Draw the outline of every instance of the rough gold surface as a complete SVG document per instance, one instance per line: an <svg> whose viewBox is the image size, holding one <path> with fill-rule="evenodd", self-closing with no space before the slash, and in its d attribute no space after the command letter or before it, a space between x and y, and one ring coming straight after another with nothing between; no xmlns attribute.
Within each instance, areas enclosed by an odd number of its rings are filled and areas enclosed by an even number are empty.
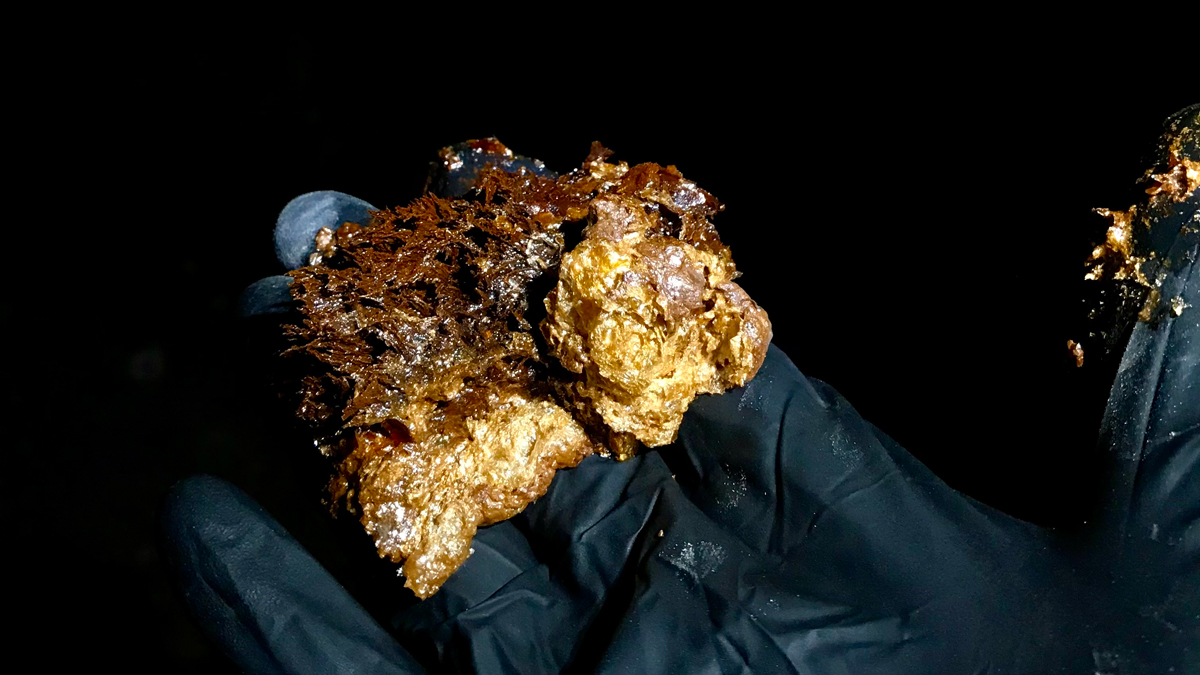
<svg viewBox="0 0 1200 675"><path fill-rule="evenodd" d="M594 200L585 241L563 257L557 286L546 299L548 315L542 327L552 353L567 369L582 376L575 392L589 400L604 422L616 432L631 435L651 448L673 442L687 406L699 393L715 393L746 383L762 364L772 332L766 315L733 280L736 273L731 261L714 252L702 250L675 237L648 234L651 226L636 200L615 198ZM626 454L617 448L618 458Z"/></svg>
<svg viewBox="0 0 1200 675"><path fill-rule="evenodd" d="M546 491L557 469L575 465L593 449L581 426L560 407L545 399L532 399L518 392L511 392L490 402L484 415L467 418L462 433L427 433L420 442L381 431L362 430L355 434L353 451L344 459L333 489L336 497L355 489L362 524L374 539L380 555L403 565L406 586L422 599L434 593L471 553L470 543L478 527L510 518ZM430 410L407 410L405 416L414 421L434 417Z"/></svg>

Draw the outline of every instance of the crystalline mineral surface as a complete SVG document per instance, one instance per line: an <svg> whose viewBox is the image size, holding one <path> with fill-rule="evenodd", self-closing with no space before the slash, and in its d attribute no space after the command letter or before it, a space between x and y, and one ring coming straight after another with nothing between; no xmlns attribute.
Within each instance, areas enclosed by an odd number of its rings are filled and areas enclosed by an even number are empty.
<svg viewBox="0 0 1200 675"><path fill-rule="evenodd" d="M365 228L350 224L320 234L312 264L293 272L293 288L304 322L286 327L292 346L284 352L295 367L298 415L314 427L322 448L338 465L329 489L335 505L357 514L382 555L404 565L405 584L421 597L431 595L468 556L476 528L511 517L547 491L556 469L573 466L593 451L628 459L642 444L653 447L673 442L684 412L695 396L745 384L761 365L772 333L767 316L734 281L739 274L709 219L723 207L672 167L607 162L610 153L596 144L580 169L554 180L519 167L515 173L487 167L461 199L426 195L404 207L377 212ZM439 154L447 163L474 147L470 142ZM564 233L581 229L583 240L567 252ZM499 142L489 138L486 151L512 156Z"/></svg>

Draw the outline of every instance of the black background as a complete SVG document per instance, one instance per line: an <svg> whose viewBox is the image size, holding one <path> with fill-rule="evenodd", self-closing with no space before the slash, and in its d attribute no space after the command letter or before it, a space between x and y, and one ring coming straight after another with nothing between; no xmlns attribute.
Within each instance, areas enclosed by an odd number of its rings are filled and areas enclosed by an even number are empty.
<svg viewBox="0 0 1200 675"><path fill-rule="evenodd" d="M1086 520L1099 499L1095 436L1115 361L1092 351L1083 370L1068 364L1065 341L1080 338L1083 260L1105 227L1091 207L1128 207L1163 118L1200 98L1195 86L1158 75L1100 42L1068 53L1024 43L958 44L817 45L801 34L688 44L687 40L619 47L598 36L555 49L485 33L367 39L316 29L271 40L178 40L169 35L82 50L62 64L23 70L20 140L33 150L20 165L27 190L9 235L9 287L0 309L12 346L7 404L16 431L10 480L19 535L36 541L15 557L25 566L16 589L30 636L57 646L49 657L177 672L229 669L190 622L168 584L154 541L154 511L171 482L202 471L225 477L252 494L379 616L404 592L361 534L332 522L321 505L320 459L261 384L265 358L233 311L240 291L258 277L281 272L271 249L274 218L290 198L310 190L339 189L385 207L416 196L436 148L488 134L562 172L580 163L594 139L617 151L616 159L673 164L728 205L716 222L744 274L742 284L774 320L776 342L807 375L825 380L956 489L1024 519L1063 529Z"/></svg>

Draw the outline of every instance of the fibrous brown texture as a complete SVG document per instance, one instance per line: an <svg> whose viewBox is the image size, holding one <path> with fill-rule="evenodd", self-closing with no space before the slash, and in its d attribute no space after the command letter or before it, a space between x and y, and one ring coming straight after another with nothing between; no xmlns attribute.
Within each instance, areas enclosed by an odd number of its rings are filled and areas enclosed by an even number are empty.
<svg viewBox="0 0 1200 675"><path fill-rule="evenodd" d="M298 365L298 415L317 429L321 448L338 464L329 488L335 504L358 515L383 556L402 563L407 586L422 598L432 594L467 557L476 527L512 517L547 490L556 469L573 466L594 451L630 457L640 442L653 447L673 441L684 411L698 393L715 393L747 382L761 365L771 335L768 317L733 281L738 272L709 219L723 207L670 166L612 164L597 143L581 169L556 179L484 168L473 192L458 200L426 194L405 207L376 212L365 228L350 223L319 233L311 264L292 273L304 323L286 327L293 345L284 353ZM583 242L564 256L564 227L585 225ZM534 325L543 305L548 313L539 332Z"/></svg>

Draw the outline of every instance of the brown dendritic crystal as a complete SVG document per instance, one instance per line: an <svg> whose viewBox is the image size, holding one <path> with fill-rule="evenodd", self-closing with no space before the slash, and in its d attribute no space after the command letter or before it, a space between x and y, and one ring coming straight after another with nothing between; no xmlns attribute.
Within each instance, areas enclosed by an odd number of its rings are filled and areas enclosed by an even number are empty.
<svg viewBox="0 0 1200 675"><path fill-rule="evenodd" d="M351 224L319 233L310 265L291 273L304 322L285 327L292 345L283 353L298 367L298 415L317 430L320 446L338 465L329 489L335 506L355 513L375 540L380 555L402 564L407 586L422 598L431 595L467 557L476 528L514 516L548 489L556 469L574 466L593 451L628 459L641 444L652 447L673 442L684 412L695 396L745 384L762 364L772 331L766 315L733 280L739 274L709 219L723 206L672 167L609 163L609 151L596 144L581 168L558 179L486 166L464 198L449 199L427 194L404 207L376 212L367 226ZM564 232L582 227L583 241L567 252Z"/></svg>

